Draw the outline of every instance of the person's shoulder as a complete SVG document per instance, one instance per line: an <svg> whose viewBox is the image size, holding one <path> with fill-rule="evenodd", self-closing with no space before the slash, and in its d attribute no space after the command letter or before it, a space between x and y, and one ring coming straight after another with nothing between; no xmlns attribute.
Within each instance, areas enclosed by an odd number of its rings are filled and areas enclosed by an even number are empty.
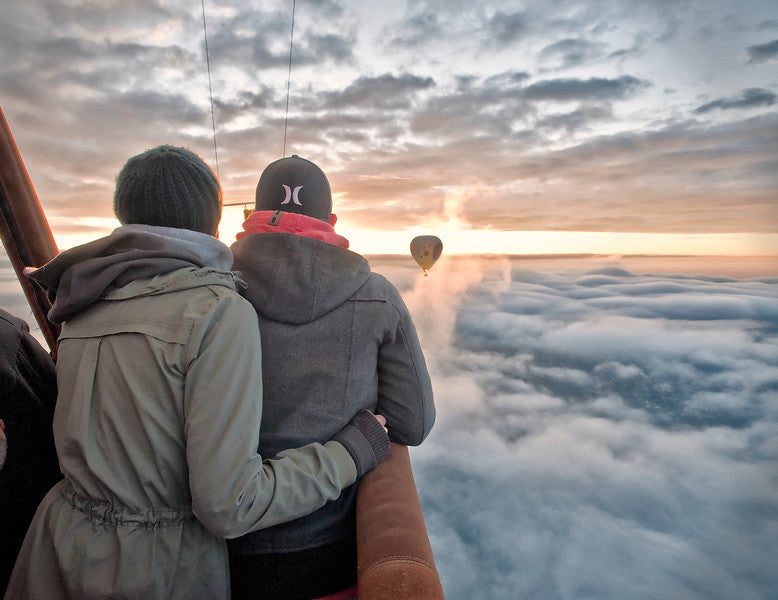
<svg viewBox="0 0 778 600"><path fill-rule="evenodd" d="M192 268L188 267L159 276L147 281L137 281L118 290L109 296L110 302L103 303L101 308L114 316L115 311L121 311L125 321L145 321L150 313L156 322L169 324L171 327L188 329L192 321L210 320L215 313L229 315L231 311L238 311L242 314L253 314L253 307L236 291L243 283L234 272L207 268ZM92 310L84 315L90 322L94 321L93 314L102 317ZM127 300L127 304L115 302L119 300Z"/></svg>
<svg viewBox="0 0 778 600"><path fill-rule="evenodd" d="M5 310L0 309L0 337L2 337L4 346L8 346L9 340L18 340L31 335L28 323L22 319L13 315Z"/></svg>
<svg viewBox="0 0 778 600"><path fill-rule="evenodd" d="M400 298L400 294L396 287L384 276L371 270L366 278L364 283L358 291L356 295L358 299L362 299L369 300L369 299L393 302Z"/></svg>
<svg viewBox="0 0 778 600"><path fill-rule="evenodd" d="M256 311L247 299L239 294L235 287L215 284L210 284L198 288L187 290L188 297L184 305L186 309L179 317L179 322L193 324L190 345L194 348L200 347L203 341L207 339L224 346L232 344L246 344L249 339L252 344L259 334Z"/></svg>
<svg viewBox="0 0 778 600"><path fill-rule="evenodd" d="M159 277L155 284L154 294L164 298L169 295L173 302L178 302L182 296L190 299L199 297L219 301L225 299L241 298L238 289L246 285L236 272L203 267L204 268L184 268Z"/></svg>
<svg viewBox="0 0 778 600"><path fill-rule="evenodd" d="M18 317L17 317L5 310L0 308L0 326L10 327L21 332L29 332L29 325L25 321Z"/></svg>
<svg viewBox="0 0 778 600"><path fill-rule="evenodd" d="M224 311L239 314L233 314L234 317L242 318L248 315L256 317L256 311L250 302L241 294L241 290L245 289L246 285L236 272L225 273L225 278L222 283L210 283L201 289L204 300L213 305L213 310ZM208 296L209 300L205 300Z"/></svg>

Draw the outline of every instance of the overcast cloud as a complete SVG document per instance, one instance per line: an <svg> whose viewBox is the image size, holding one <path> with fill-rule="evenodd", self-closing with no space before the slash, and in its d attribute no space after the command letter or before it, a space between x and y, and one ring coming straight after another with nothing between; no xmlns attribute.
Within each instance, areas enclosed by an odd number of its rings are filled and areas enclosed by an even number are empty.
<svg viewBox="0 0 778 600"><path fill-rule="evenodd" d="M777 232L778 79L778 8L769 0L642 2L556 1L543 3L445 1L363 3L352 0L297 2L287 144L284 140L291 2L208 0L206 6L220 173L227 202L251 202L259 172L284 151L310 157L329 173L342 224L396 230L449 218L450 197L464 198L456 218L462 227L502 230L615 231L690 233ZM111 198L116 174L129 156L162 142L190 146L215 167L201 6L184 1L100 2L30 0L6 5L0 23L0 102L55 232L105 233L112 228Z"/></svg>

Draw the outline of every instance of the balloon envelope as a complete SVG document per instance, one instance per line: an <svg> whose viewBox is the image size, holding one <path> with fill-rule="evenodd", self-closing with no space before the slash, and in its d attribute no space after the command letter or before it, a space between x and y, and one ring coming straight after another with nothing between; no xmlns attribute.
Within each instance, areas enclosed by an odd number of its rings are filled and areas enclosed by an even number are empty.
<svg viewBox="0 0 778 600"><path fill-rule="evenodd" d="M423 270L426 277L428 269L430 269L441 255L443 246L441 241L437 236L431 235L416 236L410 243L410 251L412 256Z"/></svg>

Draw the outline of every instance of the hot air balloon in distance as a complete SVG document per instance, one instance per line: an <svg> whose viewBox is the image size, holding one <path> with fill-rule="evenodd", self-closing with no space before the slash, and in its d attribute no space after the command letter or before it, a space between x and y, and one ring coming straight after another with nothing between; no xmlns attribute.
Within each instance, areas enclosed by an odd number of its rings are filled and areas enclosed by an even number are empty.
<svg viewBox="0 0 778 600"><path fill-rule="evenodd" d="M412 256L424 272L425 277L428 276L428 271L440 257L443 247L442 242L437 236L431 235L422 235L414 238L410 244L410 252Z"/></svg>

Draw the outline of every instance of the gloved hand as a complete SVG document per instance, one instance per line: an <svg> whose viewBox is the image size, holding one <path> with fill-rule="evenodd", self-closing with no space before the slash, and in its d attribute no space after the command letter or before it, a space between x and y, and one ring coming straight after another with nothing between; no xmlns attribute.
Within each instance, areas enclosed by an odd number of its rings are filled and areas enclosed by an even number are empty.
<svg viewBox="0 0 778 600"><path fill-rule="evenodd" d="M333 440L341 443L351 455L357 468L358 478L372 470L387 458L390 453L390 444L387 432L382 423L374 414L366 410L362 410L356 414L342 430L333 436Z"/></svg>

